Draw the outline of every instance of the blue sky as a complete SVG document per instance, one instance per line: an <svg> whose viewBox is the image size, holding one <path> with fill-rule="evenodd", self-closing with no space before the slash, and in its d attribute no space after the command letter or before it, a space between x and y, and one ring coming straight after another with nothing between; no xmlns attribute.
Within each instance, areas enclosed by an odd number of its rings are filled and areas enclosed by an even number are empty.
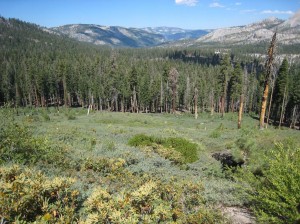
<svg viewBox="0 0 300 224"><path fill-rule="evenodd" d="M283 19L287 19L300 9L300 0L0 0L0 15L9 18L17 18L29 22L35 23L42 26L51 27L68 24L80 23L83 24L95 24L111 26L138 27L136 28L163 26L177 27L191 29L203 29L227 27L231 26L244 25L270 17L277 17Z"/></svg>

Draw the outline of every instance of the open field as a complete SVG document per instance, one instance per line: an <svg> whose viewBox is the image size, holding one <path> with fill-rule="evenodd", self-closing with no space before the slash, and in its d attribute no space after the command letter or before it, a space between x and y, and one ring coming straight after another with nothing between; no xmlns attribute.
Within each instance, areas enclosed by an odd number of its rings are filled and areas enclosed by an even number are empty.
<svg viewBox="0 0 300 224"><path fill-rule="evenodd" d="M197 220L201 223L232 223L221 212L227 207L243 207L247 202L244 192L240 190L240 185L232 178L230 173L223 171L221 163L212 157L212 153L227 151L231 151L236 160L244 160L245 166L255 171L262 169L264 162L264 153L273 148L276 142L288 143L296 148L300 146L299 131L284 128L280 130L270 127L262 131L258 129L258 120L246 115L243 120L242 129L237 130L237 114L228 114L222 119L219 115L201 114L197 120L191 115L113 113L109 112L92 112L87 116L87 110L81 109L62 109L58 112L53 108L46 110L41 109L37 110L23 109L13 113L13 123L27 127L33 134L32 138L41 138L46 149L50 145L51 153L36 159L35 162L19 160L11 154L12 161L6 161L2 157L2 166L6 167L20 162L34 170L40 170L49 178L54 177L71 178L75 179L70 188L75 189L80 196L69 221L85 223L92 223L91 213L101 216L101 212L95 212L97 206L89 210L87 202L99 187L106 190L114 200L120 200L124 202L127 195L142 197L141 202L136 202L131 198L131 209L136 210L136 217L120 221L122 216L130 211L119 210L111 205L110 212L116 210L113 216L108 211L110 223L133 223L138 220L143 223L150 223L157 222L170 223L170 219L179 223L197 223L192 220ZM159 143L146 146L131 146L127 143L135 136L140 134L159 139L183 139L196 144L197 152L197 158L195 162L189 163L179 159L182 155L173 148L164 146ZM40 220L52 222L58 222L55 208L46 212L40 212ZM154 194L160 195L170 193L172 186L174 193L173 198L159 201ZM185 193L175 196L181 188L195 193ZM203 220L196 215L196 211L201 211ZM148 186L149 196L144 192ZM53 155L54 161L47 161ZM61 222L68 222L60 216ZM175 203L185 203L184 207ZM10 123L3 118L1 122ZM143 195L137 196L137 191ZM149 207L149 211L142 211ZM178 208L178 214L174 211Z"/></svg>

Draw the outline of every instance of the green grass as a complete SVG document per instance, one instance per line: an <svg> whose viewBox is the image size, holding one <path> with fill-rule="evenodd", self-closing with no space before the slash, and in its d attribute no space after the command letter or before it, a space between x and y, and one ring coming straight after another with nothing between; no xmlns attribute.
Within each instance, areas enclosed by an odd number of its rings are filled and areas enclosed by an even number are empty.
<svg viewBox="0 0 300 224"><path fill-rule="evenodd" d="M82 200L89 197L96 185L107 190L117 198L116 192L124 191L130 194L130 188L139 188L136 184L150 179L163 183L176 184L183 180L192 183L200 183L203 187L201 194L204 205L208 207L219 205L242 205L245 201L244 195L238 189L238 184L222 172L221 164L212 158L211 154L218 151L229 150L238 158L246 156L247 167L253 171L263 170L265 166L264 153L273 148L276 142L288 142L296 148L300 146L299 132L285 128L281 130L271 127L262 131L258 129L258 121L249 116L245 115L242 124L242 129L236 129L237 114L226 114L223 119L218 115L200 114L196 121L192 115L148 114L114 113L106 112L93 112L87 115L85 109L62 109L34 110L28 109L19 110L18 116L11 110L12 120L7 119L1 115L0 122L8 124L14 122L29 129L33 139L48 140L40 144L47 153L43 158L47 159L52 153L54 157L51 163L36 162L29 165L46 173L47 176L65 176L77 179L74 186L81 194ZM11 131L11 136L17 138L18 134ZM18 141L19 146L29 143ZM11 139L7 138L10 144L14 143ZM31 139L31 136L26 134L26 138ZM35 156L33 160L37 160L39 156ZM29 163L31 158L27 155ZM15 158L11 154L9 158ZM32 144L27 147L31 149Z"/></svg>

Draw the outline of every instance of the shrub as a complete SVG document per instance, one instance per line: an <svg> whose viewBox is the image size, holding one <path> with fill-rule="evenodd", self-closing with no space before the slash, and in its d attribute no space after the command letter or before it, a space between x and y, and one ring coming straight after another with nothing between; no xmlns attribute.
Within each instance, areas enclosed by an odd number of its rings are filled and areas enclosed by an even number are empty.
<svg viewBox="0 0 300 224"><path fill-rule="evenodd" d="M41 223L70 223L75 221L76 217L76 208L79 202L79 192L76 190L72 190L71 187L75 180L71 178L61 178L63 177L48 178L40 172L26 168L22 168L18 166L11 166L9 167L0 167L0 206L1 216L6 220L10 222L19 221L23 221L32 222L37 221Z"/></svg>
<svg viewBox="0 0 300 224"><path fill-rule="evenodd" d="M176 163L190 163L194 162L198 160L197 149L198 151L198 145L189 141L186 139L178 137L174 138L157 138L152 136L148 136L143 134L139 134L134 136L129 140L128 144L131 146L151 146L155 152L164 157L173 161L169 158L177 158L177 159L172 160L178 162ZM170 151L174 150L180 153L180 154L183 159L179 159L177 154L174 152L167 153L167 151L166 150Z"/></svg>
<svg viewBox="0 0 300 224"><path fill-rule="evenodd" d="M201 184L188 182L163 183L153 180L148 180L132 189L124 189L114 193L105 188L99 186L95 188L93 192L84 203L84 211L85 217L81 218L80 223L153 223L222 223L222 218L218 213L204 207L203 205L203 201L200 195L202 193L203 189Z"/></svg>
<svg viewBox="0 0 300 224"><path fill-rule="evenodd" d="M284 146L283 144L276 144L274 150L270 151L266 158L267 167L262 172L262 176L258 176L254 174L248 169L241 170L237 179L242 180L248 194L251 205L260 222L265 223L293 223L300 218L300 215L297 211L297 206L299 206L300 198L300 153L300 149L294 149L288 146Z"/></svg>
<svg viewBox="0 0 300 224"><path fill-rule="evenodd" d="M109 173L115 173L120 171L125 167L126 163L127 162L123 159L119 158L115 159L116 158L95 157L97 158L88 158L83 161L82 166L83 164L83 169L88 170L92 170L96 172Z"/></svg>
<svg viewBox="0 0 300 224"><path fill-rule="evenodd" d="M198 160L197 149L198 147L196 143L193 143L183 138L167 138L163 143L164 146L168 147L173 148L177 151L182 154L186 163L190 163L194 162Z"/></svg>
<svg viewBox="0 0 300 224"><path fill-rule="evenodd" d="M103 149L110 151L113 151L117 149L114 141L108 140L109 141L105 141L103 145Z"/></svg>
<svg viewBox="0 0 300 224"><path fill-rule="evenodd" d="M66 149L65 149L58 145L54 145L45 138L41 137L35 137L27 126L14 122L8 115L7 120L1 120L0 137L0 164L6 162L11 162L29 164L37 163L38 161L42 161L47 163L62 164L64 163Z"/></svg>
<svg viewBox="0 0 300 224"><path fill-rule="evenodd" d="M212 138L217 138L221 137L221 132L224 131L225 127L224 129L224 126L222 122L216 129L212 131L212 133L208 136Z"/></svg>

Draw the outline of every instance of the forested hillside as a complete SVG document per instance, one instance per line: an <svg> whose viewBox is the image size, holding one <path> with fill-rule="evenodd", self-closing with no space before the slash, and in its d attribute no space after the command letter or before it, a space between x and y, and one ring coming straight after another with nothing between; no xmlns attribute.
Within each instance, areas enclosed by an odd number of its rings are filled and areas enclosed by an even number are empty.
<svg viewBox="0 0 300 224"><path fill-rule="evenodd" d="M111 49L80 43L70 39L45 32L37 26L13 19L0 19L0 79L0 104L11 103L16 107L25 106L46 107L50 106L85 107L90 106L95 109L112 111L151 112L165 112L186 111L194 113L196 107L198 111L221 112L237 111L241 93L245 96L244 112L258 114L260 110L264 79L264 60L250 57L244 54L229 50L216 54L214 49L175 49L171 48L147 49ZM300 85L300 71L297 64L285 60L279 61L271 81L273 101L270 108L270 115L273 120L293 126L299 121Z"/></svg>

